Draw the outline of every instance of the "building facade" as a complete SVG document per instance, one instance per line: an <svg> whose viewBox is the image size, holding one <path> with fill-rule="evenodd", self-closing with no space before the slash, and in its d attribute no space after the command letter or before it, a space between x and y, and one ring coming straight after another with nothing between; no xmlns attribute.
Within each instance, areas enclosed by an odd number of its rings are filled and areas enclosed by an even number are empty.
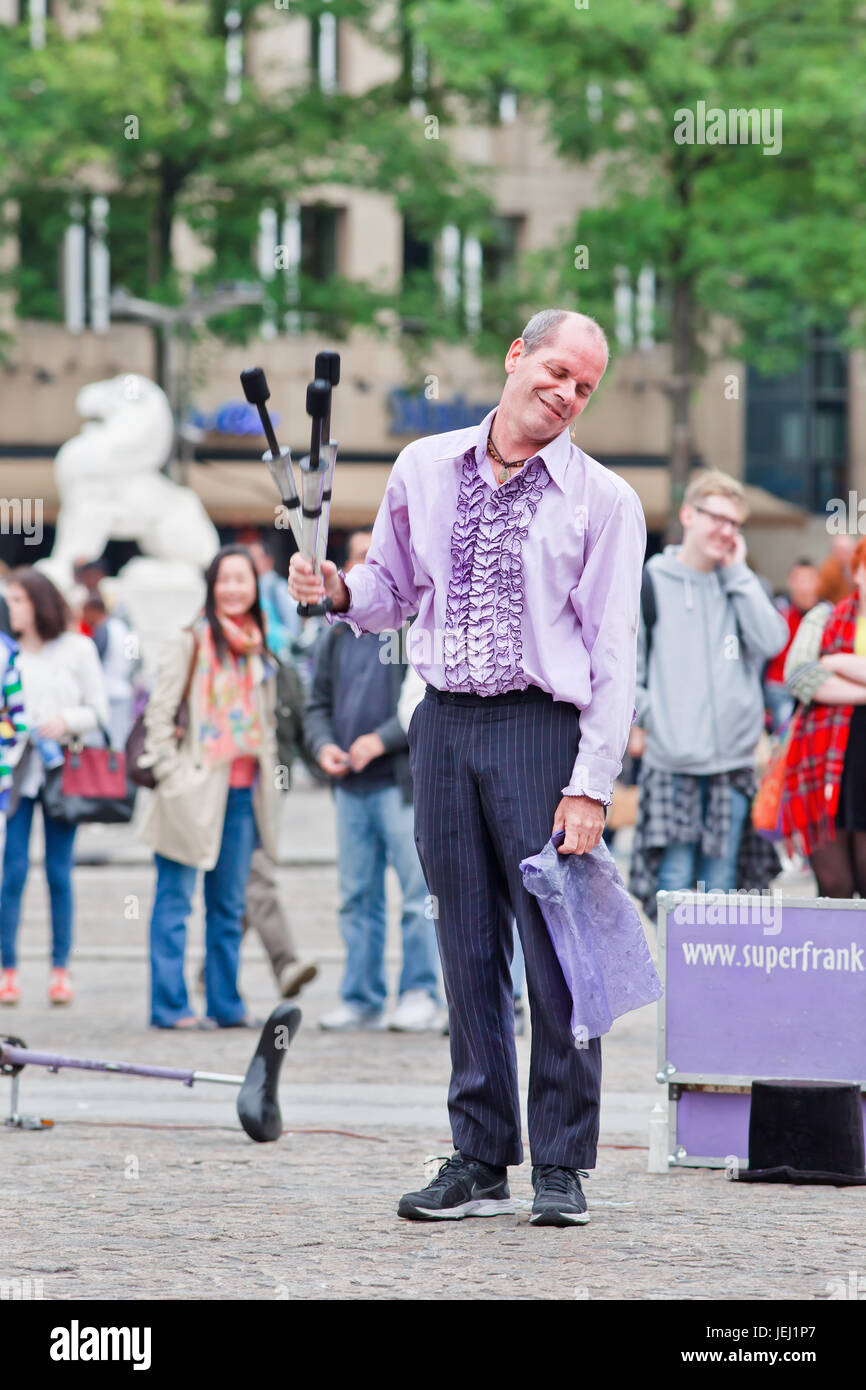
<svg viewBox="0 0 866 1390"><path fill-rule="evenodd" d="M477 422L497 399L505 373L460 344L437 347L421 357L410 349L411 324L383 336L358 328L343 342L331 342L305 320L302 305L277 322L263 309L258 337L243 347L205 337L184 362L178 342L172 369L187 372L185 399L197 428L188 430L180 473L199 493L218 527L269 525L275 512L272 483L257 460L265 444L254 434L237 434L240 371L254 362L266 368L281 439L298 455L305 451L304 391L317 350L334 345L342 354L342 378L334 403L334 431L342 443L332 514L335 543L352 527L373 521L394 457L412 438ZM48 538L56 510L51 461L58 446L81 426L73 402L88 382L130 372L156 375L153 333L146 323L118 315L111 294L136 282L134 214L121 191L98 186L63 202L41 192L17 207L17 233L0 248L3 264L33 268L17 300L6 300L3 322L14 341L0 375L0 496L41 498ZM581 211L597 199L597 170L559 162L538 125L505 91L489 125L467 124L441 131L457 154L484 168L497 215L498 239L484 244L447 226L432 244L416 236L388 195L327 185L280 206L262 205L248 248L250 271L326 278L330 273L393 288L415 270L434 270L445 302L473 331L492 286L500 292L518 255L562 248ZM828 341L815 341L795 378L765 382L734 359L716 359L698 384L693 415L695 462L737 476L748 485L752 515L747 537L756 564L778 585L795 555L827 551L826 503L866 480L866 395L856 389L866 369L864 354L843 355ZM660 543L669 505L669 347L653 337L653 276L649 266L633 284L624 272L615 290L616 333L610 369L575 432L580 447L627 478L643 500L652 549ZM397 60L329 13L325 0L318 20L275 6L265 25L244 35L237 11L226 9L226 94L246 76L262 84L317 82L323 91L357 92L394 75ZM57 0L0 0L0 22L27 25L34 44L45 43L45 15L71 35L80 18ZM206 254L190 227L176 221L170 251L180 274L195 272ZM430 118L423 99L425 54L410 55L418 93L410 102L409 118L422 124ZM0 535L5 559L31 559L9 535Z"/></svg>

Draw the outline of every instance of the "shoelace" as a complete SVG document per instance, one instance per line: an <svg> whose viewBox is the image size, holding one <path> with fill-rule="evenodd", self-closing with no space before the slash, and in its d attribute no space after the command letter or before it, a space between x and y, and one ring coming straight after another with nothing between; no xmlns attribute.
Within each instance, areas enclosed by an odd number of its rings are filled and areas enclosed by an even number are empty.
<svg viewBox="0 0 866 1390"><path fill-rule="evenodd" d="M453 1168L464 1168L464 1163L461 1158L452 1155L445 1159L437 1175L427 1187L435 1187L451 1180L449 1170Z"/></svg>
<svg viewBox="0 0 866 1390"><path fill-rule="evenodd" d="M588 1178L588 1173L582 1170L573 1170L555 1165L542 1165L537 1165L538 1172L543 1179L546 1187L563 1195L567 1194L569 1182L575 1176L582 1178Z"/></svg>

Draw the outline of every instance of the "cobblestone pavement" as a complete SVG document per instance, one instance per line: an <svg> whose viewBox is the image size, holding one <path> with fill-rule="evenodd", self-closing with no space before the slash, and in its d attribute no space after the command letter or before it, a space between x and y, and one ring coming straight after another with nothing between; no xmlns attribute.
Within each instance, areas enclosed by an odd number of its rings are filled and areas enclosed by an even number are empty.
<svg viewBox="0 0 866 1390"><path fill-rule="evenodd" d="M451 1151L445 1106L449 1044L439 1034L327 1036L315 1022L336 1000L342 954L336 927L337 886L329 793L303 789L287 799L280 881L303 955L318 959L322 973L300 998L306 1020L285 1060L281 1098L287 1132L277 1144L254 1146L236 1124L232 1089L28 1068L22 1076L21 1111L54 1118L54 1128L40 1133L0 1129L2 1238L0 1295L23 1279L46 1299L429 1299L823 1299L829 1282L863 1273L864 1189L741 1186L727 1181L721 1172L683 1169L660 1176L646 1174L647 1115L660 1094L655 1073L655 1007L620 1020L604 1043L604 1093L599 1164L586 1184L592 1224L576 1230L534 1229L528 1225L529 1163L511 1171L512 1193L522 1204L518 1215L438 1225L400 1221L394 1211L401 1192L422 1185L424 1159ZM126 829L80 832L75 1004L53 1011L45 1001L47 932L45 879L35 865L28 889L21 935L23 1003L0 1013L0 1031L22 1036L32 1048L243 1073L256 1042L250 1033L176 1034L148 1030L146 934L154 878L149 858ZM245 943L242 984L250 1009L263 1017L275 1001L273 983L257 940ZM398 966L397 894L390 893L389 972L393 983ZM190 979L201 956L200 902L190 932ZM526 1082L529 1036L518 1041L519 1065ZM8 1080L0 1078L2 1114L8 1109Z"/></svg>

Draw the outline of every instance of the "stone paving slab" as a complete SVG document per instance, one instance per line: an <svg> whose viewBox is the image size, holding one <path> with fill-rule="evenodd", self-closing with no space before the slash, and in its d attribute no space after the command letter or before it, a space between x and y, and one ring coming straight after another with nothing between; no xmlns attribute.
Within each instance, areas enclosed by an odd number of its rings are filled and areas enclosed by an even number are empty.
<svg viewBox="0 0 866 1390"><path fill-rule="evenodd" d="M511 1170L512 1192L522 1205L518 1215L440 1225L402 1222L394 1213L401 1192L424 1184L424 1159L450 1150L445 1101L449 1069L448 1040L436 1034L326 1035L316 1022L336 1002L342 955L336 920L336 864L306 860L281 867L278 880L302 954L319 960L322 973L300 998L305 1020L285 1060L281 1096L287 1133L274 1145L253 1145L236 1123L233 1089L30 1069L22 1077L22 1111L52 1114L56 1126L40 1134L0 1129L0 1281L40 1279L45 1299L330 1299L809 1300L827 1298L829 1283L863 1276L865 1190L736 1185L718 1171L681 1169L660 1176L646 1173L647 1115L662 1092L655 1082L655 1005L619 1020L604 1043L602 1132L598 1166L586 1184L592 1223L578 1230L536 1230L528 1225L529 1165ZM124 849L132 834L125 828L111 863L76 869L78 953L73 962L76 1003L64 1010L46 1003L47 941L45 880L34 866L21 930L23 1004L0 1012L0 1032L19 1034L34 1048L243 1074L255 1045L255 1035L232 1030L212 1034L159 1032L147 1028L147 928L154 878L151 862ZM329 850L330 798L316 791L298 796L290 818L310 849ZM249 1007L263 1017L277 1000L259 942L245 942L242 980ZM398 896L389 878L388 974L393 996L399 965ZM201 899L190 925L190 982L202 952ZM521 1080L527 1081L529 1035L516 1043ZM9 1082L0 1077L0 1108L5 1115Z"/></svg>
<svg viewBox="0 0 866 1390"><path fill-rule="evenodd" d="M526 1166L512 1172L512 1193L525 1204L518 1215L441 1224L403 1222L394 1213L401 1191L420 1185L429 1144L412 1131L369 1128L359 1137L325 1133L289 1133L277 1145L252 1146L242 1133L214 1127L165 1131L88 1124L67 1123L47 1134L3 1133L3 1279L41 1279L45 1299L467 1299L694 1299L809 1300L827 1298L828 1285L862 1266L863 1191L743 1187L705 1170L684 1170L662 1177L648 1176L641 1152L605 1149L587 1186L591 1225L574 1230L534 1229L528 1224L529 1176Z"/></svg>

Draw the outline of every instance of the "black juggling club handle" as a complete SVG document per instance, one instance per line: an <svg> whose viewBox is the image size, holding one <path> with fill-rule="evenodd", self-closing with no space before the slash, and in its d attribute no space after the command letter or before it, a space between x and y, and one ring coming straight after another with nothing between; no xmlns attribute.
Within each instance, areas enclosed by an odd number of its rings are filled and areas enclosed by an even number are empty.
<svg viewBox="0 0 866 1390"><path fill-rule="evenodd" d="M271 397L264 371L261 367L254 367L241 372L241 381L247 401L257 407L273 459L279 458L281 452L265 402Z"/></svg>

